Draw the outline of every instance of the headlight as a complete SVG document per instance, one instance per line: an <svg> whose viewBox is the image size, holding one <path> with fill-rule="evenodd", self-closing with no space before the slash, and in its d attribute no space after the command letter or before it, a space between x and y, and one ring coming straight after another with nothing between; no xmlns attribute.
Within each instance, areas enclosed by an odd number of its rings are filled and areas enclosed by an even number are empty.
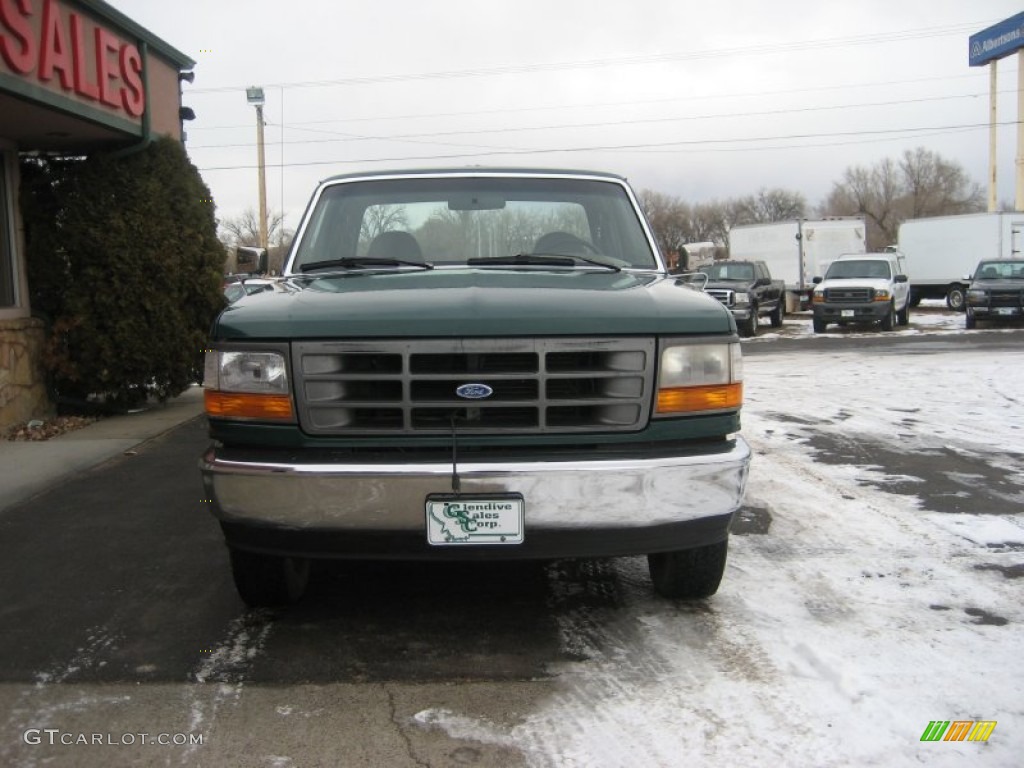
<svg viewBox="0 0 1024 768"><path fill-rule="evenodd" d="M812 303L825 303L824 291L815 291L812 295Z"/></svg>
<svg viewBox="0 0 1024 768"><path fill-rule="evenodd" d="M717 344L689 344L681 342L667 342L661 351L656 415L668 415L738 409L742 403L742 360L739 343Z"/></svg>
<svg viewBox="0 0 1024 768"><path fill-rule="evenodd" d="M988 303L988 295L987 291L979 289L972 289L967 291L967 297L970 302L980 304Z"/></svg>
<svg viewBox="0 0 1024 768"><path fill-rule="evenodd" d="M734 302L737 304L745 304L749 303L749 294L744 292L736 292L734 295Z"/></svg>
<svg viewBox="0 0 1024 768"><path fill-rule="evenodd" d="M878 289L874 291L873 301L888 301L893 297L890 291L886 289Z"/></svg>
<svg viewBox="0 0 1024 768"><path fill-rule="evenodd" d="M203 384L207 415L216 418L294 421L285 355L280 352L260 350L207 350L205 359Z"/></svg>

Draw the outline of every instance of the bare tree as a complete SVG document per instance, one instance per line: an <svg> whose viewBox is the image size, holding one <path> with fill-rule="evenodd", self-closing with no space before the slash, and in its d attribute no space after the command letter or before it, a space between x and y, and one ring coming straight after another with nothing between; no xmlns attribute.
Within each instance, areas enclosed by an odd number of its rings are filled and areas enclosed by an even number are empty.
<svg viewBox="0 0 1024 768"><path fill-rule="evenodd" d="M638 199L661 250L666 256L680 253L681 248L688 242L694 242L691 226L691 207L677 197L671 196L645 189L639 192Z"/></svg>
<svg viewBox="0 0 1024 768"><path fill-rule="evenodd" d="M923 148L906 151L899 160L885 159L870 168L859 166L847 168L841 181L837 182L819 210L821 215L863 215L868 222L867 240L868 250L876 251L896 242L900 223L910 218L967 213L984 210L984 193L980 186L971 181L961 166Z"/></svg>
<svg viewBox="0 0 1024 768"><path fill-rule="evenodd" d="M408 230L407 213L405 207L400 205L374 205L367 209L362 222L360 232L360 245L359 252L363 253L376 236L384 232L399 229Z"/></svg>
<svg viewBox="0 0 1024 768"><path fill-rule="evenodd" d="M805 217L807 206L805 198L801 193L785 190L780 188L770 189L762 187L756 194L741 198L734 203L734 214L736 218L733 224L767 223Z"/></svg>
<svg viewBox="0 0 1024 768"><path fill-rule="evenodd" d="M981 210L984 199L984 193L980 185L971 181L959 165L945 160L937 154L920 147L913 151L906 151L899 164L906 186L908 210L906 218L912 218L967 213Z"/></svg>
<svg viewBox="0 0 1024 768"><path fill-rule="evenodd" d="M728 213L729 205L716 200L708 203L696 204L692 209L690 232L693 242L709 241L721 246L728 245L728 235L731 223Z"/></svg>
<svg viewBox="0 0 1024 768"><path fill-rule="evenodd" d="M867 223L866 241L869 250L878 251L895 242L899 224L904 219L900 212L904 193L896 163L890 159L885 159L871 168L859 166L847 168L841 182L836 182L831 193L821 208L822 215L863 215Z"/></svg>
<svg viewBox="0 0 1024 768"><path fill-rule="evenodd" d="M239 216L220 220L218 237L224 245L228 247L240 245L247 246L258 246L260 242L260 236L259 215L251 208L247 208ZM295 233L283 227L284 217L283 212L268 212L267 220L268 243L275 246L285 246L289 244Z"/></svg>

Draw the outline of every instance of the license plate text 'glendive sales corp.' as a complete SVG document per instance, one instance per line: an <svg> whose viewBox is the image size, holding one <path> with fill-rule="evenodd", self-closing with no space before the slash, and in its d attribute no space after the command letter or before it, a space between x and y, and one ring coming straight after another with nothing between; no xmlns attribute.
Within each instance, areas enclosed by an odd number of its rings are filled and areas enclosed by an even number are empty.
<svg viewBox="0 0 1024 768"><path fill-rule="evenodd" d="M466 497L444 494L436 494L426 497L426 520L428 543L432 545L491 544L521 544L524 540L524 500L520 494Z"/></svg>

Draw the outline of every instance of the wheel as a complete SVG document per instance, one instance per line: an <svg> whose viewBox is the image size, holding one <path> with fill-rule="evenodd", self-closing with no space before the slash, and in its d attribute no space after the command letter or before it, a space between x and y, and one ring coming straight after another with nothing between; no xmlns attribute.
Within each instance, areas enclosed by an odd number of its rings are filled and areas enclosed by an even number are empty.
<svg viewBox="0 0 1024 768"><path fill-rule="evenodd" d="M680 551L648 554L648 566L654 590L663 597L691 599L704 598L715 594L723 577L727 556L728 540L716 544Z"/></svg>
<svg viewBox="0 0 1024 768"><path fill-rule="evenodd" d="M977 324L976 317L974 313L969 306L967 307L965 313L965 328L969 330L971 329L975 329Z"/></svg>
<svg viewBox="0 0 1024 768"><path fill-rule="evenodd" d="M813 329L815 333L824 333L827 327L827 323L825 320L815 317L812 321Z"/></svg>
<svg viewBox="0 0 1024 768"><path fill-rule="evenodd" d="M746 320L743 320L739 326L740 335L747 337L752 337L757 335L758 323L757 309L756 305L751 304L749 316Z"/></svg>
<svg viewBox="0 0 1024 768"><path fill-rule="evenodd" d="M231 567L236 589L244 602L251 607L270 607L287 605L297 602L304 594L308 581L310 568L308 559L266 555L230 548Z"/></svg>
<svg viewBox="0 0 1024 768"><path fill-rule="evenodd" d="M778 328L783 326L783 320L785 312L785 302L784 297L779 297L776 308L770 313L770 323L773 328Z"/></svg>
<svg viewBox="0 0 1024 768"><path fill-rule="evenodd" d="M909 322L911 303L909 297L903 309L904 310L897 311L897 321L900 326L908 326Z"/></svg>
<svg viewBox="0 0 1024 768"><path fill-rule="evenodd" d="M922 299L922 297L918 291L911 290L910 297L910 306L915 307L919 306Z"/></svg>
<svg viewBox="0 0 1024 768"><path fill-rule="evenodd" d="M891 302L889 306L889 310L886 315L881 321L880 326L882 331L892 331L896 323L896 314L895 305Z"/></svg>
<svg viewBox="0 0 1024 768"><path fill-rule="evenodd" d="M954 285L949 287L946 298L947 307L955 311L963 311L965 308L965 288L961 285Z"/></svg>

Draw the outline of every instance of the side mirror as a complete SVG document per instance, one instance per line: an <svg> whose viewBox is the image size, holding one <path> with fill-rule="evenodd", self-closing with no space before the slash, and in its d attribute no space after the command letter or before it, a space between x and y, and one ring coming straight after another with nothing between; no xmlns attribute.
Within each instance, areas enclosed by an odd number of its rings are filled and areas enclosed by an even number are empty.
<svg viewBox="0 0 1024 768"><path fill-rule="evenodd" d="M894 279L894 282L899 283L905 283L909 282L908 276L904 274L897 274Z"/></svg>
<svg viewBox="0 0 1024 768"><path fill-rule="evenodd" d="M819 284L823 281L823 277L817 276L812 279L812 283L816 285Z"/></svg>

